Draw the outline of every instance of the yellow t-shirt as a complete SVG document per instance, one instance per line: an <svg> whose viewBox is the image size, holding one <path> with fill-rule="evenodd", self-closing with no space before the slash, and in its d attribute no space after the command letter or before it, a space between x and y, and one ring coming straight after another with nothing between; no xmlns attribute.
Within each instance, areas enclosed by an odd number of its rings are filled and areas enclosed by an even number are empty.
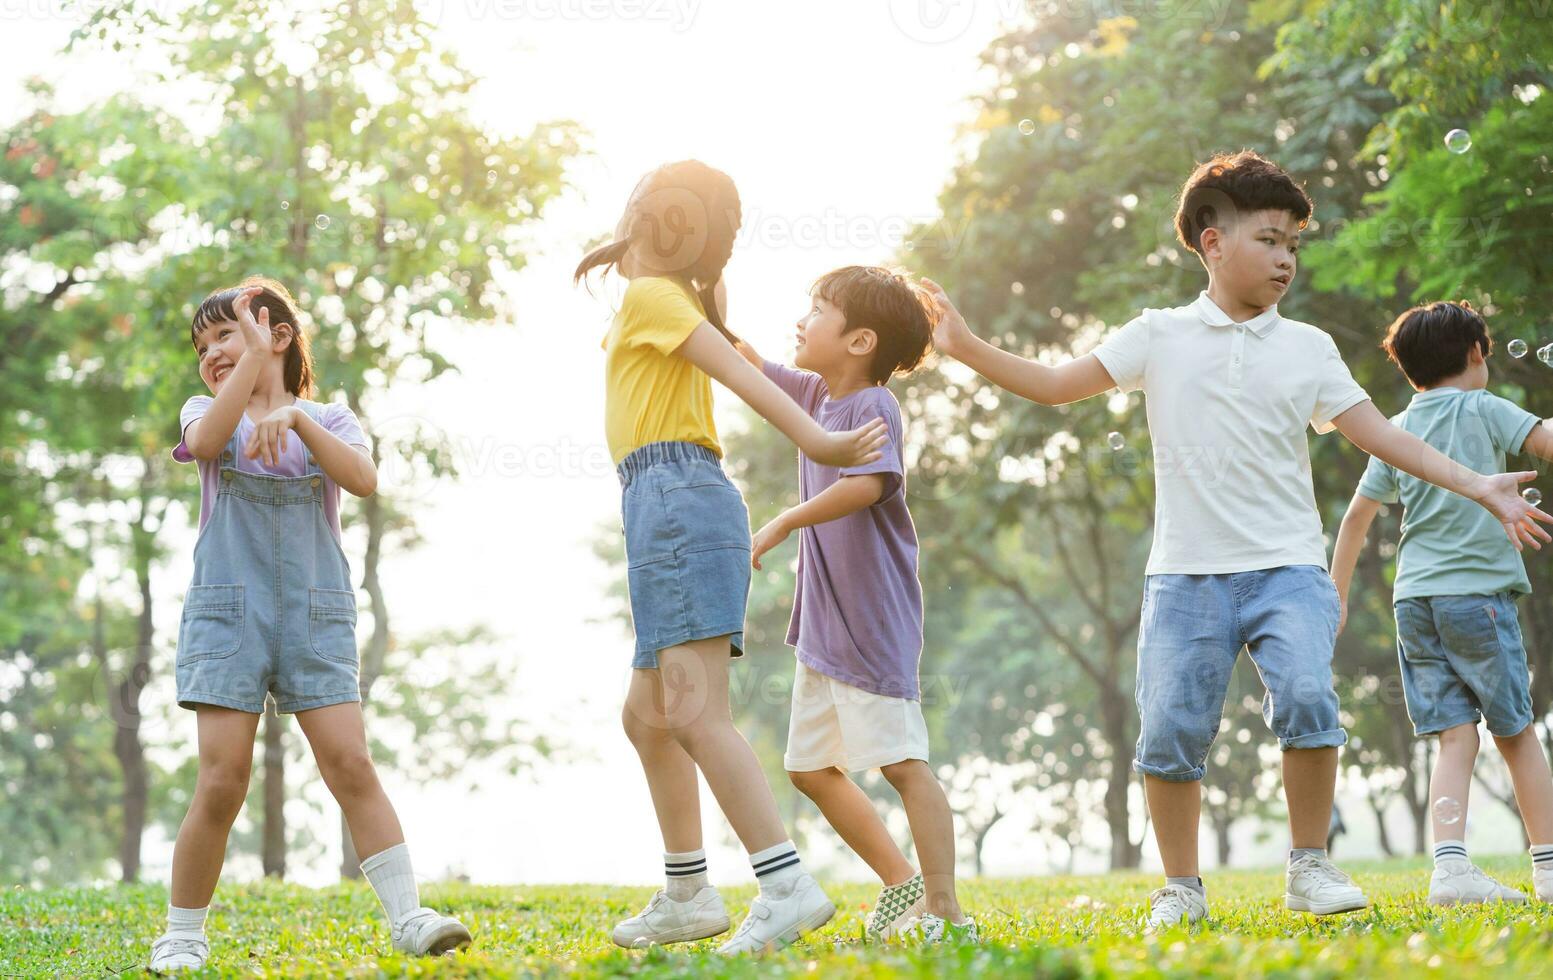
<svg viewBox="0 0 1553 980"><path fill-rule="evenodd" d="M703 445L722 455L713 418L713 401L710 377L686 359L673 353L707 317L699 300L686 286L667 278L641 277L630 280L621 306L603 343L606 353L606 438L616 465L636 449L653 442L680 441Z"/></svg>

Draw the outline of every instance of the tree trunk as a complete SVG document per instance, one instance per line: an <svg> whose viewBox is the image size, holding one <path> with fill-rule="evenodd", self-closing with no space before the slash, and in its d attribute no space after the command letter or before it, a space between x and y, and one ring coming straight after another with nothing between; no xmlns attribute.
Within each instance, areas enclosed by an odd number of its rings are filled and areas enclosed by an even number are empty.
<svg viewBox="0 0 1553 980"><path fill-rule="evenodd" d="M283 720L276 710L272 701L266 704L264 723L264 788L264 815L261 857L263 872L266 876L283 879L285 875L286 849L286 832L284 811L285 795L285 746Z"/></svg>
<svg viewBox="0 0 1553 980"><path fill-rule="evenodd" d="M1384 854L1388 857L1396 857L1396 851L1390 839L1385 819L1385 800L1367 789L1366 798L1376 818L1378 843Z"/></svg>
<svg viewBox="0 0 1553 980"><path fill-rule="evenodd" d="M1226 868L1230 865L1232 850L1232 837L1231 832L1234 820L1226 814L1213 815L1212 821L1215 835L1218 867Z"/></svg>
<svg viewBox="0 0 1553 980"><path fill-rule="evenodd" d="M1126 760L1129 756L1127 725L1130 706L1115 690L1100 691L1099 705L1102 721L1101 731L1107 746L1110 766L1104 801L1104 806L1110 837L1110 868L1114 870L1135 868L1140 864L1141 846L1133 842L1130 836L1129 792L1132 773Z"/></svg>

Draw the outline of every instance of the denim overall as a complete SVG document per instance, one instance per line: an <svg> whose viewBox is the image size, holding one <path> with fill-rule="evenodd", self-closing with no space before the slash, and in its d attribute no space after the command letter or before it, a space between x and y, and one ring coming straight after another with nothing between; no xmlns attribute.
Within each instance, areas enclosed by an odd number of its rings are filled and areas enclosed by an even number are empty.
<svg viewBox="0 0 1553 980"><path fill-rule="evenodd" d="M238 471L236 461L241 448L235 430L220 458L219 489L208 520L195 545L193 577L183 606L176 661L177 701L186 709L205 704L262 714L268 693L280 712L295 712L359 699L355 600L347 559L327 524L323 510L324 474L309 451L303 476L279 477ZM296 404L317 422L320 405L299 398Z"/></svg>

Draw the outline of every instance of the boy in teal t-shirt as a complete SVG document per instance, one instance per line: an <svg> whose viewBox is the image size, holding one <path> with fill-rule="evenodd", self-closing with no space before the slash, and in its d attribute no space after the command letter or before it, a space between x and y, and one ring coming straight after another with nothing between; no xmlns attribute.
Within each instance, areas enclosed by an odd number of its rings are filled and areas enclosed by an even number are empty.
<svg viewBox="0 0 1553 980"><path fill-rule="evenodd" d="M1553 900L1553 778L1534 729L1527 660L1518 623L1516 600L1532 591L1522 559L1492 515L1473 502L1434 487L1372 457L1342 524L1331 564L1346 619L1348 587L1368 529L1382 505L1402 503L1403 519L1394 590L1399 658L1407 709L1417 736L1437 735L1441 743L1429 786L1436 858L1428 900L1433 904L1526 900L1522 893L1499 884L1471 863L1464 845L1466 806L1478 744L1477 723L1484 719L1510 770L1533 857L1533 883L1538 899ZM1391 420L1456 461L1479 472L1504 472L1507 454L1525 452L1553 460L1553 424L1486 390L1491 342L1484 319L1468 305L1439 302L1407 311L1392 324L1383 346L1418 391L1406 410Z"/></svg>

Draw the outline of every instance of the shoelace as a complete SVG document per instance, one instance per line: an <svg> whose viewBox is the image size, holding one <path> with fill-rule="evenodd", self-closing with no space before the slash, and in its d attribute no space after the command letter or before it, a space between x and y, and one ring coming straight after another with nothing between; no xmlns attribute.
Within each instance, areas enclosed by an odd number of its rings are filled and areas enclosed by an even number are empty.
<svg viewBox="0 0 1553 980"><path fill-rule="evenodd" d="M201 955L209 948L205 942L197 939L178 937L163 937L154 944L153 954L160 956L164 954L171 955L182 954Z"/></svg>
<svg viewBox="0 0 1553 980"><path fill-rule="evenodd" d="M1157 918L1156 913L1162 911L1169 916L1172 923L1177 922L1186 914L1190 905L1182 893L1184 890L1181 886L1169 885L1156 890L1150 896L1151 919Z"/></svg>
<svg viewBox="0 0 1553 980"><path fill-rule="evenodd" d="M1352 879L1346 874L1328 861L1323 861L1317 858L1306 857L1299 860L1291 869L1294 874L1312 872L1321 884L1352 885Z"/></svg>

